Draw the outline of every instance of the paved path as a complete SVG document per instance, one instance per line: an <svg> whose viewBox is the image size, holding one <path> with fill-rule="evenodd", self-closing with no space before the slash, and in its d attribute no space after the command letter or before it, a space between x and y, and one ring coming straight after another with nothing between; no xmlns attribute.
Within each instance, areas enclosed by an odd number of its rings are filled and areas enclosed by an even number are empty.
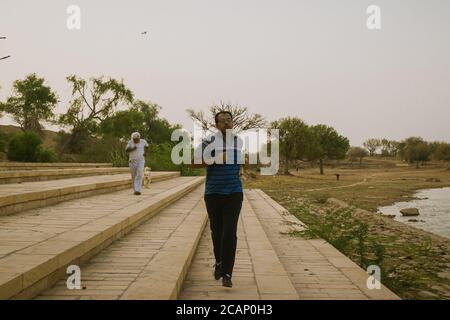
<svg viewBox="0 0 450 320"><path fill-rule="evenodd" d="M87 300L104 299L115 300L123 298L124 294L129 290L148 266L155 262L158 252L162 250L173 236L175 231L186 221L186 217L198 206L202 204L202 186L197 189L148 220L124 237L116 241L89 261L86 265L81 266L81 278L82 286L86 289L78 290L68 290L66 283L66 278L61 279L55 286L41 293L36 299L78 299ZM171 268L168 264L166 268ZM148 291L153 290L149 287Z"/></svg>
<svg viewBox="0 0 450 320"><path fill-rule="evenodd" d="M303 229L303 224L260 190L246 190L243 207L238 226L238 246L233 279L234 288L223 288L220 281L214 280L212 272L214 260L207 216L203 198L203 185L193 190L152 217L93 257L81 267L82 290L68 290L65 276L52 287L41 292L37 299L239 299L247 300L264 299L399 299L396 295L383 286L381 290L369 290L366 285L367 273L329 244L321 239L308 240L288 235L290 231ZM7 260L17 252L34 254L32 247L117 212L164 193L197 178L193 177L176 177L169 180L153 183L149 189L143 189L143 196L137 197L131 194L131 189L67 201L54 205L26 211L9 216L0 216L0 272L12 272ZM76 179L39 182L39 186L50 187L64 184L87 183L96 176ZM0 194L10 192L22 192L35 183L22 183L25 188L8 190L6 185L0 186Z"/></svg>
<svg viewBox="0 0 450 320"><path fill-rule="evenodd" d="M187 276L181 293L179 298L183 300L210 300L223 299L227 300L246 299L257 300L261 298L258 289L254 274L253 265L250 254L243 227L241 218L238 225L238 244L233 279L234 287L230 289L222 286L221 280L215 280L213 276L213 266L215 262L213 253L211 236L209 223L205 228L192 264Z"/></svg>
<svg viewBox="0 0 450 320"><path fill-rule="evenodd" d="M49 239L58 235L88 224L93 221L109 215L119 210L140 202L193 179L189 177L180 177L164 181L152 183L148 189L144 188L142 196L133 196L131 188L124 190L96 196L66 201L52 206L28 210L24 212L15 214L10 216L0 216L0 266L3 257L4 258L13 253ZM62 180L50 181L53 183L62 182ZM87 179L95 179L95 177L90 177Z"/></svg>
<svg viewBox="0 0 450 320"><path fill-rule="evenodd" d="M300 299L397 299L399 298L383 285L381 290L369 290L366 283L368 275L365 271L328 243L321 239L308 240L290 236L287 232L302 229L304 224L260 190L247 190L246 195L255 211L258 212L258 217L299 295Z"/></svg>

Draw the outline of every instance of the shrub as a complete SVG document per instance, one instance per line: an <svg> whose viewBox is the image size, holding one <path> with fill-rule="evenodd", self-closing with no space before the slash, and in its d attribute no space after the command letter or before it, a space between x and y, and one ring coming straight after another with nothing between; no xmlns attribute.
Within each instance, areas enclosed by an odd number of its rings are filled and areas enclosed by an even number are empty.
<svg viewBox="0 0 450 320"><path fill-rule="evenodd" d="M205 170L200 168L191 168L191 166L187 164L184 164L180 166L180 175L183 176L200 176L205 175Z"/></svg>
<svg viewBox="0 0 450 320"><path fill-rule="evenodd" d="M9 141L10 136L2 131L0 131L0 152L6 152L8 143Z"/></svg>
<svg viewBox="0 0 450 320"><path fill-rule="evenodd" d="M326 194L315 194L314 193L313 198L316 203L323 204L327 203L327 202L329 198L330 197Z"/></svg>
<svg viewBox="0 0 450 320"><path fill-rule="evenodd" d="M39 157L41 152L41 147L42 141L39 135L33 132L21 132L14 135L9 142L7 155L9 160L16 161L31 162L35 162L39 161Z"/></svg>
<svg viewBox="0 0 450 320"><path fill-rule="evenodd" d="M167 143L161 144L154 144L150 145L149 153L146 158L146 162L152 169L152 171L180 171L180 166L174 164L171 159L171 152L172 148L171 144Z"/></svg>
<svg viewBox="0 0 450 320"><path fill-rule="evenodd" d="M128 157L122 147L121 149L116 149L110 152L110 160L112 164L113 167L124 167L128 166Z"/></svg>
<svg viewBox="0 0 450 320"><path fill-rule="evenodd" d="M56 153L52 150L48 149L42 149L44 150L40 150L39 158L39 162L47 162L47 163L56 161L57 157Z"/></svg>
<svg viewBox="0 0 450 320"><path fill-rule="evenodd" d="M9 160L13 161L30 162L56 162L57 157L54 151L49 149L42 149L41 147L42 141L40 136L34 132L29 131L25 132L16 133L10 140L8 146L7 156Z"/></svg>
<svg viewBox="0 0 450 320"><path fill-rule="evenodd" d="M96 162L101 163L105 162L109 163L113 163L114 166L127 166L127 161L123 162L125 155L125 144L118 138L110 136L105 136L101 138L90 137L86 139L86 144L83 148L83 152L79 154L79 162Z"/></svg>

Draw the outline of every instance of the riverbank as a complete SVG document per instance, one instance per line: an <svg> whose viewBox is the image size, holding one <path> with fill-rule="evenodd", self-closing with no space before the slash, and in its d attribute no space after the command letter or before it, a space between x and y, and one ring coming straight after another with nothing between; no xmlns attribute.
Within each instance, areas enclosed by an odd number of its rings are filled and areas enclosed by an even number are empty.
<svg viewBox="0 0 450 320"><path fill-rule="evenodd" d="M390 215L394 220L413 226L450 239L450 187L445 187L441 188L423 189L417 191L415 194L416 199L407 202L403 201L394 203L393 205L380 207L378 209L379 212L386 215ZM404 216L400 211L407 208L416 208L419 214L416 216Z"/></svg>
<svg viewBox="0 0 450 320"><path fill-rule="evenodd" d="M379 264L382 270L382 283L404 299L450 299L450 240L407 225L376 213L378 207L412 199L416 190L428 188L450 186L450 169L436 167L421 169L403 167L397 168L369 169L365 170L353 169L328 169L322 177L314 169L302 170L295 176L259 176L244 183L247 188L260 188L296 216L308 226L307 232L293 234L293 236L324 238L362 267L371 264ZM336 173L340 174L340 180L336 181Z"/></svg>

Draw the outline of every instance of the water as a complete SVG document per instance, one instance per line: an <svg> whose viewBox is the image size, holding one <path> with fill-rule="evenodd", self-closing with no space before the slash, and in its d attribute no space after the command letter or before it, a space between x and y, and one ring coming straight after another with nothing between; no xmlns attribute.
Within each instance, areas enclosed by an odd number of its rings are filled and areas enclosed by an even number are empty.
<svg viewBox="0 0 450 320"><path fill-rule="evenodd" d="M395 215L394 219L404 223L442 236L450 239L450 187L445 188L419 190L414 196L418 198L407 202L398 202L389 206L379 207L378 211L386 214ZM420 214L418 216L408 217L404 217L400 212L400 210L405 208L417 208ZM417 219L419 222L410 222L409 219Z"/></svg>

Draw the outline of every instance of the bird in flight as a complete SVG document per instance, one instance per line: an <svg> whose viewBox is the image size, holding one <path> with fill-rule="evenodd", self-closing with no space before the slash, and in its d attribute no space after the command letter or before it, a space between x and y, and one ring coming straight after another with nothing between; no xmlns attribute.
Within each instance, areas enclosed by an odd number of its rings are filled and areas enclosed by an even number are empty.
<svg viewBox="0 0 450 320"><path fill-rule="evenodd" d="M0 60L2 60L6 59L10 57L10 55L2 57L1 56ZM0 38L1 39L5 39L7 38L3 36L1 37Z"/></svg>

